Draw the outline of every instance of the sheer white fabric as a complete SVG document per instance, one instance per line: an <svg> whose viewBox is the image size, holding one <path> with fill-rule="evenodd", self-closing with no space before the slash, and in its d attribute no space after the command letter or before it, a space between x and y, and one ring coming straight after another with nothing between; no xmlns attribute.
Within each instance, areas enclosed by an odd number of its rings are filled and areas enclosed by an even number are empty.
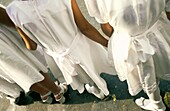
<svg viewBox="0 0 170 111"><path fill-rule="evenodd" d="M77 89L81 94L84 90L84 84L89 82L92 86L95 83L103 92L107 96L109 93L106 83L100 76L100 72L105 72L110 74L114 74L114 70L107 62L107 53L105 48L89 39L82 34L78 29L75 23L71 6L71 0L29 0L27 1L15 1L10 4L7 8L7 12L14 23L18 26L24 30L27 35L44 48L44 51L52 57L62 72L63 76L67 83L71 85L74 90Z"/></svg>
<svg viewBox="0 0 170 111"><path fill-rule="evenodd" d="M0 27L0 68L1 72L0 73L0 77L1 77L11 83L16 83L21 87L27 92L30 90L31 85L32 85L37 82L41 81L45 78L39 73L40 70L44 72L46 72L48 71L46 67L35 58L25 47L23 42L18 34L2 25Z"/></svg>
<svg viewBox="0 0 170 111"><path fill-rule="evenodd" d="M37 46L36 50L30 50L31 53L41 62L44 66L48 67L47 63L45 59L45 55L43 50L41 46L37 45Z"/></svg>
<svg viewBox="0 0 170 111"><path fill-rule="evenodd" d="M170 80L170 69L169 71L170 63L170 32L169 28L170 24L165 14L165 8L168 12L170 6L168 1L167 5L165 0L85 0L88 11L91 16L96 18L99 23L109 23L114 28L114 32L109 42L109 54L113 56L112 60L114 64L119 77L121 81L127 80L129 91L131 95L136 95L143 88L146 92L150 93L155 90L156 81L156 77L168 80Z"/></svg>

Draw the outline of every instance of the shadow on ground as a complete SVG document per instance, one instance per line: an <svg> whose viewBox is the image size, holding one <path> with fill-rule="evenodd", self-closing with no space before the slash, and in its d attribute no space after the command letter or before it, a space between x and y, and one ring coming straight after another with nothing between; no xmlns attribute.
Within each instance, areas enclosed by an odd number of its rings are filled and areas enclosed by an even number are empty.
<svg viewBox="0 0 170 111"><path fill-rule="evenodd" d="M78 93L78 91L74 91L69 85L68 92L65 94L66 100L65 104L76 104L91 103L95 102L96 103L104 101L110 101L116 99L116 100L120 100L135 99L141 97L141 96L146 97L147 97L145 93L142 91L137 95L132 97L129 93L128 91L128 87L127 86L126 81L122 82L119 80L117 76L110 75L103 73L102 72L101 77L107 81L107 85L110 92L110 95L103 100L101 100L97 98L93 95L90 94L86 91L85 91L81 94ZM166 81L161 81L160 83L161 95L164 97L165 92L170 92L170 82ZM40 99L39 95L34 92L31 92L29 95L34 98L35 101L41 100Z"/></svg>

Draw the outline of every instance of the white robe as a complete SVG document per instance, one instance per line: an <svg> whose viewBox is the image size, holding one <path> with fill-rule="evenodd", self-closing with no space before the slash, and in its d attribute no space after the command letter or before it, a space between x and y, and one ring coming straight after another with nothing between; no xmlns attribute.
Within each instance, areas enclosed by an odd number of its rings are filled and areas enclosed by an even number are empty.
<svg viewBox="0 0 170 111"><path fill-rule="evenodd" d="M92 86L95 83L98 87L98 88L102 90L105 95L109 94L106 83L100 76L100 72L105 72L111 74L115 74L113 68L108 64L107 59L107 52L105 48L97 43L94 42L86 37L80 32L75 23L71 6L71 0L30 0L26 1L15 1L8 5L7 12L10 17L15 24L25 31L24 32L36 42L43 47L46 52L47 53L52 56L58 66L62 72L65 79L68 85L69 83L75 91L76 88L81 94L84 90L84 84L89 82Z"/></svg>
<svg viewBox="0 0 170 111"><path fill-rule="evenodd" d="M108 49L109 53L112 57L109 61L113 61L116 70L121 81L127 80L129 91L131 95L135 95L143 89L148 93L152 93L156 88L156 78L160 78L170 80L170 23L165 14L165 7L168 9L170 6L166 5L164 0L84 0L87 7L88 11L91 16L96 18L99 23L108 23L114 28L114 32L111 37L109 41Z"/></svg>
<svg viewBox="0 0 170 111"><path fill-rule="evenodd" d="M20 87L24 89L25 93L29 91L31 86L35 83L43 80L45 78L38 72L41 71L46 72L48 71L46 67L40 63L38 59L34 56L26 49L24 44L21 38L17 33L17 32L10 29L2 25L0 27L0 71L1 69L0 77L1 77L11 83L17 83Z"/></svg>
<svg viewBox="0 0 170 111"><path fill-rule="evenodd" d="M0 77L0 92L4 95L9 96L13 98L15 98L19 97L21 91L24 91L15 83L11 83ZM1 74L1 70L0 72Z"/></svg>

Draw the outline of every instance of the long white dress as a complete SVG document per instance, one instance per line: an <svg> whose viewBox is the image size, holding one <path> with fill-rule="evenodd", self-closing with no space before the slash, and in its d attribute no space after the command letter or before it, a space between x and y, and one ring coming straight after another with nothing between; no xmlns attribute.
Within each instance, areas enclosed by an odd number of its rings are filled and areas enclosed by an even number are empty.
<svg viewBox="0 0 170 111"><path fill-rule="evenodd" d="M156 78L167 79L165 80L170 80L170 23L166 16L165 11L165 7L167 10L170 6L166 5L165 0L85 0L86 5L89 13L91 17L95 17L96 21L100 23L108 23L114 28L114 32L110 38L108 47L109 55L112 55L112 59L110 59L114 64L118 75L121 81L127 80L128 86L129 91L131 95L135 95L143 89L147 92L151 93L155 91L156 85Z"/></svg>
<svg viewBox="0 0 170 111"><path fill-rule="evenodd" d="M24 44L20 36L14 31L2 25L0 25L0 72L0 77L6 80L11 83L15 83L19 85L25 92L28 92L30 89L31 85L32 85L37 82L41 81L45 78L38 72L41 71L46 72L48 71L46 67L39 62L39 60L26 49Z"/></svg>
<svg viewBox="0 0 170 111"><path fill-rule="evenodd" d="M11 83L0 77L0 93L1 93L6 96L11 96L9 97L15 98L19 97L21 91L24 91L20 88L22 87L20 87L15 83ZM1 70L0 72L1 74Z"/></svg>
<svg viewBox="0 0 170 111"><path fill-rule="evenodd" d="M12 21L18 26L32 39L36 42L43 47L46 52L47 53L52 56L56 63L59 67L63 74L64 78L68 84L70 84L74 90L78 90L81 94L84 90L84 84L88 83L92 85L95 83L102 91L105 95L109 94L106 83L103 78L99 77L101 72L105 72L111 74L115 74L113 68L108 64L107 59L107 52L105 48L97 43L94 42L86 37L80 32L75 23L71 6L71 0L29 0L25 1L14 1L7 6L7 12Z"/></svg>

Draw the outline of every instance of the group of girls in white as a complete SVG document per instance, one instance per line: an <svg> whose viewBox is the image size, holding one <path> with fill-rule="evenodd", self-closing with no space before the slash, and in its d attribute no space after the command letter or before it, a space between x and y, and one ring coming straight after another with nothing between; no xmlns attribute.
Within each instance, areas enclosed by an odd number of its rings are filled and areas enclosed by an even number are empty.
<svg viewBox="0 0 170 111"><path fill-rule="evenodd" d="M109 39L104 38L85 18L81 12L75 0L14 0L6 7L0 9L1 13L3 16L0 20L2 27L0 27L0 67L2 79L12 84L14 83L18 85L26 92L30 90L34 91L40 94L43 102L51 103L52 99L50 95L53 94L56 101L64 104L65 100L64 94L67 90L67 85L71 86L73 90L77 90L81 94L85 89L90 93L94 95L98 98L102 99L109 95L109 91L107 87L107 82L99 75L103 72L113 75L118 75L120 81L127 81L129 93L133 96L137 95L142 89L146 93L149 99L142 97L135 100L135 103L140 107L146 110L157 111L165 111L166 108L160 95L159 84L159 79L170 80L170 22L168 18L170 17L170 0L84 0L87 9L90 16L95 18L96 21L101 24L101 28ZM59 82L55 82L48 76L48 67ZM12 32L5 26L15 29L18 34ZM36 55L30 52L41 52Z"/></svg>

